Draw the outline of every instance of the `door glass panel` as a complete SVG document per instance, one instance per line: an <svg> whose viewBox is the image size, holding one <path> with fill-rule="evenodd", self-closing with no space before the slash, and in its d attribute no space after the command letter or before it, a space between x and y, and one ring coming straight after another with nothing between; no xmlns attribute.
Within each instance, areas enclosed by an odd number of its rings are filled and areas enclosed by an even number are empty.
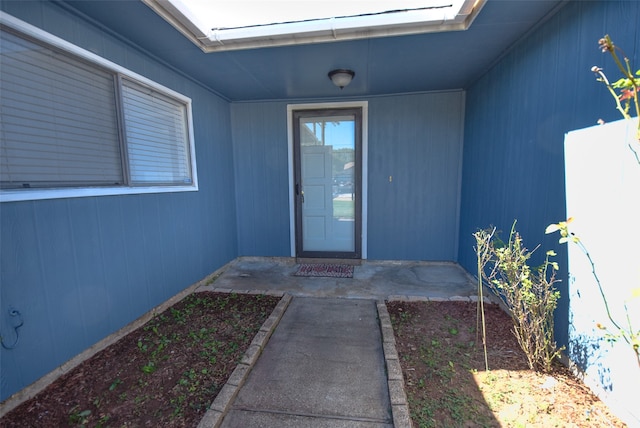
<svg viewBox="0 0 640 428"><path fill-rule="evenodd" d="M355 115L335 115L337 116L305 117L299 119L300 139L300 164L303 196L302 207L302 227L303 251L355 252L355 213L356 201L355 170Z"/></svg>

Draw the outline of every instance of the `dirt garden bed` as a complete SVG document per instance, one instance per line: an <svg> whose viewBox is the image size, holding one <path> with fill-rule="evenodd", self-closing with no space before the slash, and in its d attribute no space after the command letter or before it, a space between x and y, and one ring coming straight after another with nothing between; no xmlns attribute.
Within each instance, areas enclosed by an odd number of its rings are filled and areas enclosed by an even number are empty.
<svg viewBox="0 0 640 428"><path fill-rule="evenodd" d="M20 405L0 420L1 427L81 426L94 427L195 427L233 370L262 324L279 301L278 297L203 292L190 295L56 381L34 398ZM530 371L511 331L511 322L508 316L494 305L488 307L486 314L490 372L484 369L484 359L476 331L476 304L456 302L392 302L387 305L393 324L413 422L416 427L522 427L621 427L625 425L561 365L549 376Z"/></svg>
<svg viewBox="0 0 640 428"><path fill-rule="evenodd" d="M416 427L619 427L626 426L564 366L557 364L553 373L545 375L531 371L511 329L513 324L508 315L496 305L485 305L489 372L485 370L484 356L477 330L477 315L476 304L457 302L392 302L387 305L394 329L412 420Z"/></svg>
<svg viewBox="0 0 640 428"><path fill-rule="evenodd" d="M111 427L190 427L196 426L236 366L257 332L281 299L269 296L198 292L188 296L122 339L100 352L57 380L34 398L20 405L0 420L1 427L60 427L64 426Z"/></svg>

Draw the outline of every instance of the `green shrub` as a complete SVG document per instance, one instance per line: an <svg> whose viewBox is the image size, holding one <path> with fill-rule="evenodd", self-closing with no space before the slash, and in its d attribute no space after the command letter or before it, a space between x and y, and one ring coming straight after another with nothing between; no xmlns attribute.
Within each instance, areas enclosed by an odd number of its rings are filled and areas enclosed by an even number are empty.
<svg viewBox="0 0 640 428"><path fill-rule="evenodd" d="M522 238L516 230L514 222L507 242L503 242L497 235L495 229L478 230L475 234L480 280L484 282L506 306L514 324L514 333L527 358L530 369L546 372L551 371L553 361L559 356L562 349L558 349L554 337L554 314L560 294L555 288L557 264L548 260L556 253L548 252L542 265L532 269L528 263L535 249L531 252L523 245Z"/></svg>

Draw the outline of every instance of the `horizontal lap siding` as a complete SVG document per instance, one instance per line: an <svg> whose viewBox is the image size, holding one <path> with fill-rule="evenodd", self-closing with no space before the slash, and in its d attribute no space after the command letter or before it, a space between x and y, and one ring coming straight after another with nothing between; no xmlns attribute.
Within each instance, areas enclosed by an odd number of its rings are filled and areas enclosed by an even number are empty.
<svg viewBox="0 0 640 428"><path fill-rule="evenodd" d="M1 401L87 348L223 265L237 256L235 204L229 104L201 86L147 56L136 48L110 36L52 3L31 2L1 2L4 11L79 45L191 98L200 191L193 192L97 197L4 203L0 204L0 326L2 335L9 344L13 341L12 319L7 315L9 306L19 310L24 320L18 345L14 350L0 349Z"/></svg>

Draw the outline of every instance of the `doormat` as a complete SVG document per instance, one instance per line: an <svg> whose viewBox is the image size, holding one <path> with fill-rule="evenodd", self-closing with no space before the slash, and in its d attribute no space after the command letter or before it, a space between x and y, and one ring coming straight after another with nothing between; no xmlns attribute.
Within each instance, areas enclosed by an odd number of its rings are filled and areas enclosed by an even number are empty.
<svg viewBox="0 0 640 428"><path fill-rule="evenodd" d="M293 276L310 277L324 277L347 278L352 278L354 266L350 265L336 264L300 264L298 271Z"/></svg>

